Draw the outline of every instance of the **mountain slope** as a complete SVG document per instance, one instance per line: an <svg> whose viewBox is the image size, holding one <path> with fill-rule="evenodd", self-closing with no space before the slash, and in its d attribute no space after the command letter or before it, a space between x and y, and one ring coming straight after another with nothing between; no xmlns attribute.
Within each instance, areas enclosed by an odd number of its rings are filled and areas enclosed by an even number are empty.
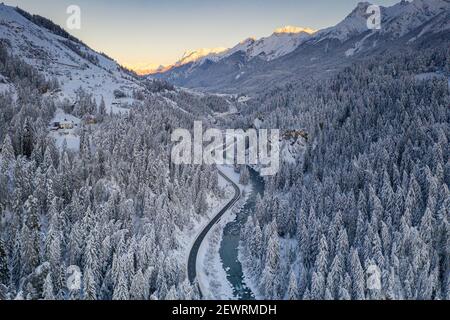
<svg viewBox="0 0 450 320"><path fill-rule="evenodd" d="M69 35L48 20L37 16L32 16L18 9L0 4L0 40L6 43L11 53L29 64L34 66L49 79L57 78L62 88L62 92L52 94L60 98L69 98L72 102L76 101L76 92L80 87L93 94L98 103L104 98L107 106L116 111L122 110L114 106L124 103L132 102L132 98L116 100L114 94L115 89L122 91L131 98L133 90L142 89L141 85L136 77L122 68L113 60L91 49L80 41Z"/></svg>

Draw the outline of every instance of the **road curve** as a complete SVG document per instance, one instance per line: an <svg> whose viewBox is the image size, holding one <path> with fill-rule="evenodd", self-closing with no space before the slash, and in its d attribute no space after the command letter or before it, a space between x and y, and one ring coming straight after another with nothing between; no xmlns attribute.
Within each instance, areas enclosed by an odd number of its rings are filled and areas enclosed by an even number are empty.
<svg viewBox="0 0 450 320"><path fill-rule="evenodd" d="M191 249L189 256L187 269L189 281L193 284L197 278L197 266L196 268L197 261L197 257L202 243L205 239L207 235L212 228L223 216L226 212L234 206L236 202L240 199L241 195L239 187L229 178L222 172L218 169L219 174L228 182L233 186L235 193L234 197L210 222L203 230L198 236ZM199 287L200 295L202 297L204 296Z"/></svg>

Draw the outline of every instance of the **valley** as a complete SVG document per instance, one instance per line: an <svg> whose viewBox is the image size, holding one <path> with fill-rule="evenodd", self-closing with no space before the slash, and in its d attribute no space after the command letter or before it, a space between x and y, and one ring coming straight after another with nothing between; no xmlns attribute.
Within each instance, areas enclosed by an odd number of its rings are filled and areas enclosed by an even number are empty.
<svg viewBox="0 0 450 320"><path fill-rule="evenodd" d="M360 3L337 24L321 30L290 26L276 29L271 35L257 39L251 37L230 48L188 50L177 63L140 76L104 54L96 51L48 19L5 4L0 4L0 300L413 300L448 300L450 296L449 221L450 205L450 0L414 0L381 7L381 30L367 29L369 3ZM186 309L182 305L173 312L205 315L205 309ZM79 273L79 283L68 285L74 269ZM230 164L212 161L227 153ZM180 162L174 155L184 154Z"/></svg>

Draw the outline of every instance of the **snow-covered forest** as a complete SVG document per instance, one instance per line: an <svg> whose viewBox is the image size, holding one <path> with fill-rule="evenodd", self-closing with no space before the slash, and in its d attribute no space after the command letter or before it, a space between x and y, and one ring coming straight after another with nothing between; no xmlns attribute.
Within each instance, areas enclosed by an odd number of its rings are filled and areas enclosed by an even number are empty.
<svg viewBox="0 0 450 320"><path fill-rule="evenodd" d="M284 164L282 173L268 180L264 197L260 199L255 212L248 220L242 239L247 274L254 280L254 289L262 297L272 299L450 299L450 225L450 157L450 104L448 79L417 79L418 74L440 70L448 73L450 69L450 49L444 47L366 61L348 68L327 82L320 84L302 83L275 90L259 100L247 113L264 112L267 126L303 126L311 135L305 155L294 165ZM376 266L381 272L382 290L368 290L366 286L367 271L370 266Z"/></svg>
<svg viewBox="0 0 450 320"><path fill-rule="evenodd" d="M96 52L46 18L31 15L21 9L0 5L0 300L195 300L219 297L239 299L221 253L229 245L239 257L230 256L242 275L246 297L267 300L450 300L450 76L449 3L445 0L417 0L388 8L390 28L408 23L406 28L367 34L363 2L338 26L314 33L286 34L241 43L226 54L203 57L157 76L140 77L104 55ZM255 178L261 166L174 165L171 160L172 132L182 127L193 133L195 121L201 121L206 129L280 129L280 172L261 179L261 194L256 194ZM230 223L238 224L242 221L234 248L226 243L225 230ZM175 86L170 80L185 84L202 84L187 88ZM409 14L415 4L420 14ZM206 288L225 292L201 292Z"/></svg>
<svg viewBox="0 0 450 320"><path fill-rule="evenodd" d="M40 92L53 84L38 76L31 66L20 63L2 50L0 69L3 74L7 73L20 90L15 98L12 92L0 94L1 162L0 185L1 232L0 253L1 298L51 299L194 299L199 297L195 287L187 282L183 257L184 245L181 238L207 212L209 199L221 196L217 174L213 167L169 167L168 159L171 128L186 126L192 119L182 112L176 113L161 99L148 100L140 107L133 108L126 117L117 115L101 114L102 122L94 126L82 126L80 141L80 152L76 154L63 145L61 150L56 147L54 141L47 136L47 126L57 105L49 99L43 98ZM80 266L83 273L82 290L69 293L66 287L66 270L69 265ZM102 111L85 92L80 92L80 102L73 113L77 115L94 110Z"/></svg>

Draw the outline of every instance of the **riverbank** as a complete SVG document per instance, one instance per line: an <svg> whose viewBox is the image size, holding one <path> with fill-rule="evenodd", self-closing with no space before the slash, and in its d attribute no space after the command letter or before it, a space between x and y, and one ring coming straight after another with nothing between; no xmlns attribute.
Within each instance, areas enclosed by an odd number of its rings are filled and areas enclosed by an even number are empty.
<svg viewBox="0 0 450 320"><path fill-rule="evenodd" d="M233 167L220 166L219 168L239 189L239 191L242 196L239 201L226 211L215 225L211 229L206 236L200 247L197 260L198 280L205 299L234 300L238 299L232 285L228 279L229 276L228 271L224 266L224 262L220 253L220 249L222 248L224 231L227 225L236 219L236 214L240 211L247 201L247 196L251 191L253 187L241 185L239 182L240 175L234 171Z"/></svg>
<svg viewBox="0 0 450 320"><path fill-rule="evenodd" d="M264 189L264 185L258 173L251 169L250 172L250 184L246 188L246 193L245 201L236 212L233 220L225 226L223 233L223 237L220 250L220 254L223 264L224 269L227 271L227 279L233 287L233 295L235 299L242 300L255 300L255 295L249 285L246 281L243 268L240 257L240 246L241 232L247 221L249 215L253 213L255 209L257 195L262 193ZM239 174L234 173L234 179L239 180Z"/></svg>

